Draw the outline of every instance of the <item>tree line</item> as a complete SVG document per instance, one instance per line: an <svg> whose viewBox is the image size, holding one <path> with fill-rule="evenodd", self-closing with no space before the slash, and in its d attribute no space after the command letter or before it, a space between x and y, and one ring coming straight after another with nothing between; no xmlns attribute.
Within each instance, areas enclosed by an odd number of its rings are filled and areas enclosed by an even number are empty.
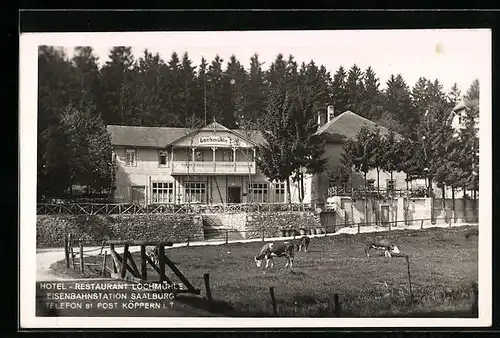
<svg viewBox="0 0 500 338"><path fill-rule="evenodd" d="M344 143L341 158L341 163L332 173L333 180L348 182L351 178L353 170L364 174L366 187L366 174L371 170L376 170L378 176L381 170L391 174L391 179L394 172L404 172L407 176L407 182L416 178L425 178L427 182L427 196L433 196L433 181L441 189L444 197L446 187L451 187L452 199L456 189L471 190L475 199L479 184L479 142L477 122L479 118L479 81L475 80L471 85L464 97L466 106L464 115L461 119L462 128L457 130L451 126L449 105L443 97L431 104L420 119L415 129L414 138L402 137L391 130L385 133L381 133L380 128L372 128L362 127L354 139L348 140Z"/></svg>
<svg viewBox="0 0 500 338"><path fill-rule="evenodd" d="M306 168L310 172L321 171L323 164L317 159L321 152L321 141L313 136L316 127L315 113L330 104L339 112L350 110L413 140L418 139L425 111L442 120L460 98L460 90L455 83L450 93L445 93L439 81L421 78L411 89L400 74L391 75L385 89L381 91L379 78L371 67L363 71L356 64L347 69L341 66L332 74L322 65L318 65L313 61L299 64L291 54L287 59L280 53L264 72L258 54L253 55L247 68L233 55L226 61L219 56L210 61L202 58L198 66L194 66L188 54L172 53L169 60L164 60L158 55L146 50L139 58L135 58L130 47L112 47L106 61L101 67L92 47L76 47L70 59L63 49L40 45L38 59L38 192L47 196L61 195L73 184L85 185L97 191L111 186L114 174L110 163L111 153L110 139L104 127L108 124L197 128L215 119L229 128L251 129L272 129L284 149L285 140L293 136L295 141L287 144L293 148L293 159L279 160L293 164L290 172L298 181ZM261 165L263 171L272 177L284 176L270 166ZM284 106L289 108L284 120L277 119ZM288 132L277 133L276 120Z"/></svg>

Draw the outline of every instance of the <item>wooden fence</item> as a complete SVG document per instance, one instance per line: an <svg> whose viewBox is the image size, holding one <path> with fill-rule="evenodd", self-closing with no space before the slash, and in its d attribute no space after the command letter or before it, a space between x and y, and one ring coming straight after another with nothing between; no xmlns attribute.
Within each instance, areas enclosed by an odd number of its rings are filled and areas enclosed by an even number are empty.
<svg viewBox="0 0 500 338"><path fill-rule="evenodd" d="M60 204L37 204L37 215L83 215L95 215L100 214L104 215L121 214L181 214L204 213L228 213L249 212L256 211L260 212L271 211L313 211L311 204L267 203L228 204L214 204L210 205L194 204L130 204L122 203L110 204L88 203L72 203L68 204L62 203Z"/></svg>

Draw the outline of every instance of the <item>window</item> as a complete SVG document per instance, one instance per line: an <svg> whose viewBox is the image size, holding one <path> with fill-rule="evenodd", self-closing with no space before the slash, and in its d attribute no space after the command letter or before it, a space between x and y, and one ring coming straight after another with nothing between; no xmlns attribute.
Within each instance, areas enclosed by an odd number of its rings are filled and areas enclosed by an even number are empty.
<svg viewBox="0 0 500 338"><path fill-rule="evenodd" d="M387 189L388 190L394 190L396 185L396 181L394 179L390 180L392 179L387 179L386 183Z"/></svg>
<svg viewBox="0 0 500 338"><path fill-rule="evenodd" d="M367 189L371 189L371 190L375 189L375 180L368 180L367 183Z"/></svg>
<svg viewBox="0 0 500 338"><path fill-rule="evenodd" d="M253 184L249 184L249 200L253 202L263 203L267 203L269 202L268 195L268 184L266 183L251 183Z"/></svg>
<svg viewBox="0 0 500 338"><path fill-rule="evenodd" d="M203 152L201 151L195 151L195 161L203 161Z"/></svg>
<svg viewBox="0 0 500 338"><path fill-rule="evenodd" d="M185 183L185 192L186 202L199 203L206 203L206 183L204 182L189 182Z"/></svg>
<svg viewBox="0 0 500 338"><path fill-rule="evenodd" d="M277 182L275 183L274 184L275 193L274 202L277 203L284 203L285 201L285 183L283 182Z"/></svg>
<svg viewBox="0 0 500 338"><path fill-rule="evenodd" d="M332 188L337 187L336 180L337 179L329 179L329 183L328 188Z"/></svg>
<svg viewBox="0 0 500 338"><path fill-rule="evenodd" d="M223 153L223 161L229 162L227 161L233 161L233 151L229 150L225 150Z"/></svg>
<svg viewBox="0 0 500 338"><path fill-rule="evenodd" d="M164 150L159 150L159 166L162 167L168 167L168 151Z"/></svg>
<svg viewBox="0 0 500 338"><path fill-rule="evenodd" d="M126 149L126 166L136 166L136 151L133 149Z"/></svg>
<svg viewBox="0 0 500 338"><path fill-rule="evenodd" d="M152 182L152 203L173 203L173 183L171 182Z"/></svg>
<svg viewBox="0 0 500 338"><path fill-rule="evenodd" d="M349 190L348 189L348 182L346 181L342 181L341 184L341 188L345 191Z"/></svg>

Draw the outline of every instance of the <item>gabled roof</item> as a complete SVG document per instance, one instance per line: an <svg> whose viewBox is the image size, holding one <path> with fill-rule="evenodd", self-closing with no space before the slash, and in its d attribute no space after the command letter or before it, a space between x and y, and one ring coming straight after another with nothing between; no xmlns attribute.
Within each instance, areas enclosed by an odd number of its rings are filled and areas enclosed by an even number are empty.
<svg viewBox="0 0 500 338"><path fill-rule="evenodd" d="M120 125L108 125L107 129L111 136L111 141L113 145L118 146L150 147L159 148L163 148L168 144L188 134L191 130L187 128L159 127L124 126Z"/></svg>
<svg viewBox="0 0 500 338"><path fill-rule="evenodd" d="M198 130L186 128L164 127L150 127L134 126L112 125L108 125L107 129L111 136L112 145L117 146L148 147L159 148L163 148L194 132L205 130L218 130L222 130L231 132L258 145L265 143L265 139L258 130L247 130L237 129L231 130L216 122L214 122Z"/></svg>
<svg viewBox="0 0 500 338"><path fill-rule="evenodd" d="M322 134L327 142L337 143L345 141L347 139L354 139L361 128L365 126L371 129L378 127L382 135L390 133L388 129L378 124L348 110L340 114L319 128L317 132L318 134ZM397 138L402 136L395 132Z"/></svg>

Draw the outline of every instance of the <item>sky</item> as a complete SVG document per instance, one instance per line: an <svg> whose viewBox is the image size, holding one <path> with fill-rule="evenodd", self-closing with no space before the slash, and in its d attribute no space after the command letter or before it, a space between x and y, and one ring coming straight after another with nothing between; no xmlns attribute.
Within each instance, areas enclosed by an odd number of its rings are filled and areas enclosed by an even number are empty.
<svg viewBox="0 0 500 338"><path fill-rule="evenodd" d="M370 66L374 69L380 80L382 90L391 74L401 74L411 89L420 76L434 80L438 79L443 85L443 89L448 93L455 81L464 94L474 79L485 73L483 67L490 67L481 61L490 49L490 31L483 29L464 29L444 30L366 30L344 31L335 30L323 31L254 31L202 32L156 32L134 33L69 33L51 34L47 40L53 45L63 46L71 57L75 46L84 45L92 46L102 65L107 60L110 49L116 45L130 46L135 57L141 57L146 47L150 52L157 53L167 62L173 52L177 52L180 58L187 51L195 67L200 63L202 56L211 62L217 53L226 63L233 53L247 69L250 64L250 57L256 52L266 70L280 52L287 58L291 53L299 63L314 60L317 65L324 65L333 75L340 65L349 68L355 63L363 70Z"/></svg>

